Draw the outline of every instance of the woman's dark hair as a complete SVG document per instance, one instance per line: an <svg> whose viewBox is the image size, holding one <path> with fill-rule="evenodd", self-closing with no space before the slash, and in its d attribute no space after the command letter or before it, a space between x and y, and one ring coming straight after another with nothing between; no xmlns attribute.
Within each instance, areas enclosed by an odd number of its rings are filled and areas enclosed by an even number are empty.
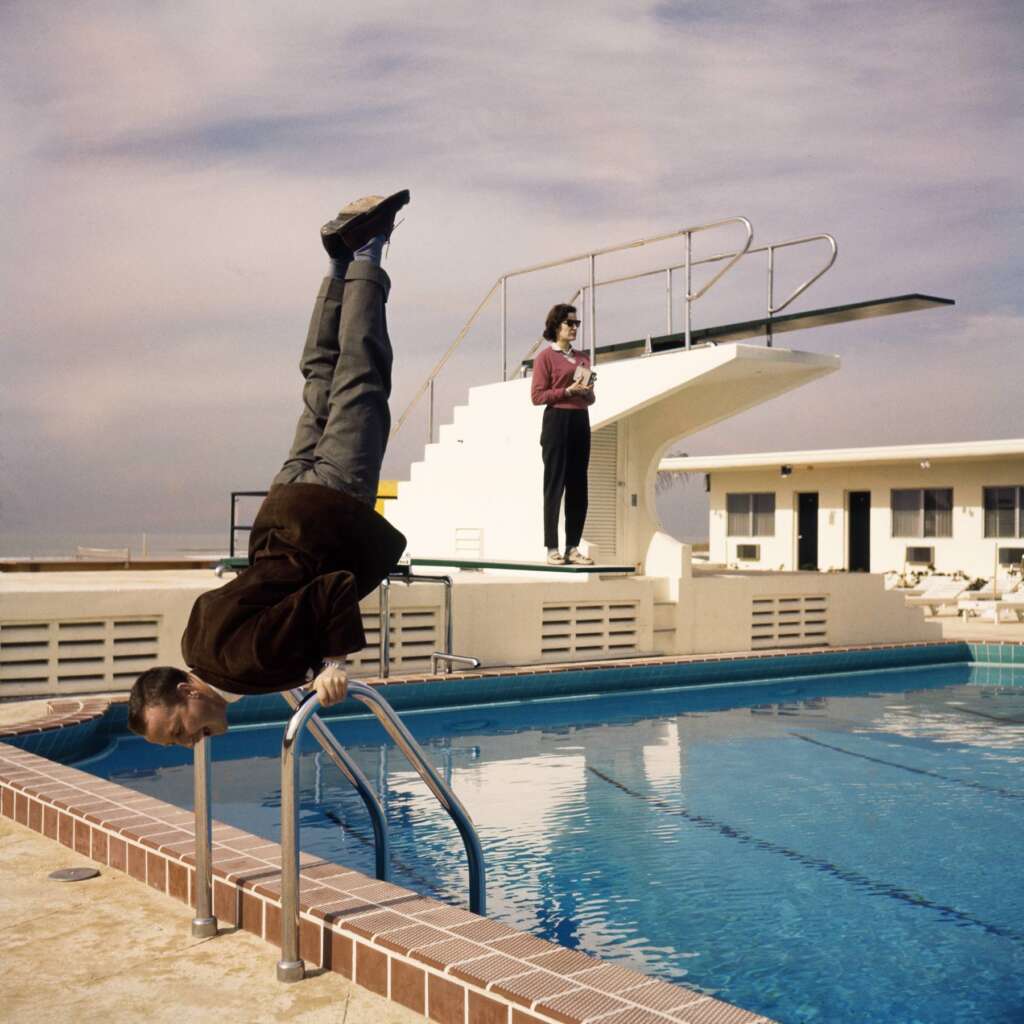
<svg viewBox="0 0 1024 1024"><path fill-rule="evenodd" d="M551 308L547 315L543 335L544 339L551 341L555 341L557 336L559 325L572 314L576 314L576 307L566 304L557 304Z"/></svg>
<svg viewBox="0 0 1024 1024"><path fill-rule="evenodd" d="M128 704L128 727L135 734L144 736L146 729L146 710L149 706L158 705L172 708L179 699L178 688L179 683L188 681L188 675L182 670L171 667L155 667L141 674L136 680L131 689Z"/></svg>

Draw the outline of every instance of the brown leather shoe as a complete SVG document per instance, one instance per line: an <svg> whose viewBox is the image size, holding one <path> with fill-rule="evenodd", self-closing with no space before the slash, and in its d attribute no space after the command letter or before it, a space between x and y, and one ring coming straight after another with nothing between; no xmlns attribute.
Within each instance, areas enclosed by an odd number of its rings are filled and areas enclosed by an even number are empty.
<svg viewBox="0 0 1024 1024"><path fill-rule="evenodd" d="M403 190L388 197L374 196L362 197L343 207L336 218L323 225L321 229L322 242L329 255L334 258L350 254L378 235L389 236L398 210L410 201L409 190Z"/></svg>

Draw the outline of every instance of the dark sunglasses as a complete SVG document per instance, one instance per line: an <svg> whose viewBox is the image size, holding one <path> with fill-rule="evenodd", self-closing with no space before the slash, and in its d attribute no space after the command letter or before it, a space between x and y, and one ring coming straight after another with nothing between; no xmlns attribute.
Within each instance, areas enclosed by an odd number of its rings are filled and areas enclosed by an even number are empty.
<svg viewBox="0 0 1024 1024"><path fill-rule="evenodd" d="M578 319L567 319L562 322L570 327L575 328L579 328L582 321Z"/></svg>

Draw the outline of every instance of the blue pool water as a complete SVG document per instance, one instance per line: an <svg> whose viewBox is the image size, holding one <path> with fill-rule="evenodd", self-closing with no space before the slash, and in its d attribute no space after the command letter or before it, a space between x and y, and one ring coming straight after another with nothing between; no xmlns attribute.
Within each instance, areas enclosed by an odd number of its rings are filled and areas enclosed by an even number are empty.
<svg viewBox="0 0 1024 1024"><path fill-rule="evenodd" d="M489 913L518 927L671 981L692 985L784 1022L933 1024L1024 1021L1024 668L1000 668L995 686L983 666L964 665L495 705L405 714L409 727L448 777L478 825L487 860ZM393 837L395 882L457 902L466 901L466 869L458 834L372 718L332 720L332 729L384 795ZM279 724L237 728L215 742L214 813L218 818L276 840L279 834ZM371 831L362 803L308 740L302 770L302 847L373 874ZM183 806L191 806L191 755L122 737L102 755L78 766Z"/></svg>

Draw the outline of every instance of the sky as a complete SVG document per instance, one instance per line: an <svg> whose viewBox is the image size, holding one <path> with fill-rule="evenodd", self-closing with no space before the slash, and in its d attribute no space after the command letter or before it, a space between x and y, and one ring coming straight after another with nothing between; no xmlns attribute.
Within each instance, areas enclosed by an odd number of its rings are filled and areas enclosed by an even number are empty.
<svg viewBox="0 0 1024 1024"><path fill-rule="evenodd" d="M547 260L740 215L752 220L755 246L828 231L839 241L838 263L787 311L917 292L953 298L957 306L788 335L785 345L841 355L841 371L677 443L674 451L707 454L1024 436L1021 198L1024 22L1019 3L766 2L411 3L7 2L0 5L0 531L201 531L225 528L230 490L264 488L284 458L299 407L298 357L325 262L318 227L352 197L409 188L413 195L384 262L394 284L387 315L397 360L392 408L395 419L501 273ZM580 264L511 287L509 367L537 340L547 306L566 299L584 275ZM471 385L499 374L496 305L490 303L437 384L440 422ZM766 294L764 257L751 256L693 307L695 327L758 316ZM650 283L600 292L601 343L663 330L664 293ZM422 453L427 413L421 402L391 444L383 476L402 479ZM599 277L681 261L678 242L599 260ZM812 272L824 252L819 243L779 253L775 279L783 293ZM696 257L730 250L740 235L727 227L696 237Z"/></svg>

